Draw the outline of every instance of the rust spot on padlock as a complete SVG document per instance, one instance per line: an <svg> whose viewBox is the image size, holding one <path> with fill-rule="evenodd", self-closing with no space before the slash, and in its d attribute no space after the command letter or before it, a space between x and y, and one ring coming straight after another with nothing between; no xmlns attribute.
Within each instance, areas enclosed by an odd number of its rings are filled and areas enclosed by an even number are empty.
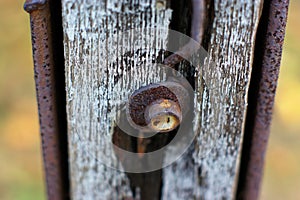
<svg viewBox="0 0 300 200"><path fill-rule="evenodd" d="M159 132L167 132L176 128L180 123L182 119L182 114L181 109L178 103L168 99L159 99L148 106L145 111L145 119L148 126L152 129Z"/></svg>
<svg viewBox="0 0 300 200"><path fill-rule="evenodd" d="M184 104L185 102L183 98L187 98L185 90L183 86L176 82L167 82L162 84L151 84L147 86L141 88L137 90L133 93L129 99L128 108L128 115L130 123L135 127L142 127L143 131L168 132L173 130L177 128L180 124L182 120L183 116L183 112L182 112L185 108Z"/></svg>

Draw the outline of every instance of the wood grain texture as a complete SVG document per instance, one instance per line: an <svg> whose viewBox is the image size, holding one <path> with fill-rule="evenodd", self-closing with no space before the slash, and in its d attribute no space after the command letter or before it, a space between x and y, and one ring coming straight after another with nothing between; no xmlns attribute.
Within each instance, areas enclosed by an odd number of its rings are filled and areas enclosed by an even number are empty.
<svg viewBox="0 0 300 200"><path fill-rule="evenodd" d="M153 58L159 57L159 49L166 49L168 32L144 33L147 44L134 44L133 33L128 33L127 39L118 32L141 27L141 31L148 31L144 28L155 27L168 27L171 15L171 10L166 8L166 1L157 2L148 0L125 1L113 0L62 0L64 37L66 83L68 127L71 195L72 199L120 199L129 198L133 196L126 174L105 166L103 163L108 164L115 159L106 159L114 156L114 152L111 146L114 120L110 115L114 114L111 110L115 103L113 94L117 93L121 94L130 92L126 86L128 82L133 83L132 87L138 88L144 79L148 85L158 72L154 70L150 75L147 71L139 70L129 70L134 69L142 63L146 64L152 63ZM122 74L133 73L131 77L137 77L133 80L124 80ZM121 85L116 86L116 81L120 78ZM158 35L161 40L155 40L154 34ZM138 197L139 193L134 195Z"/></svg>
<svg viewBox="0 0 300 200"><path fill-rule="evenodd" d="M195 124L194 131L199 133L194 145L183 157L171 166L164 169L164 184L162 197L165 199L234 199L237 185L237 177L239 173L239 163L247 103L247 96L251 71L253 56L255 36L259 20L262 1L258 0L254 1L226 1L216 0L214 3L214 18L211 33L211 38L209 46L209 58L205 67L197 69L198 73L196 77L195 120Z"/></svg>
<svg viewBox="0 0 300 200"><path fill-rule="evenodd" d="M109 148L109 144L112 140L113 122L110 117L113 95L116 85L116 81L122 74L126 73L125 62L135 69L142 60L146 64L152 63L153 59L159 57L161 53L156 49L167 49L168 32L158 32L160 40L156 41L150 34L144 39L150 41L151 47L142 44L134 46L130 41L120 39L115 31L133 28L162 27L167 28L170 23L172 12L165 1L138 0L134 1L102 0L62 0L64 37L68 126L71 195L72 199L120 199L133 197L129 180L126 174L107 167L99 162L100 158L104 163L106 158L114 155L113 149ZM233 199L235 194L247 102L247 95L250 78L255 35L259 18L262 0L223 1L218 0L214 1L214 16L209 47L209 56L206 67L196 66L195 83L195 109L194 130L198 135L194 143L181 159L163 170L163 178L162 199ZM153 80L157 71L149 74L142 70L136 72L130 71L145 80ZM120 93L124 92L126 80L121 80ZM134 87L138 87L141 82L137 79ZM138 56L127 54L122 57L126 51Z"/></svg>

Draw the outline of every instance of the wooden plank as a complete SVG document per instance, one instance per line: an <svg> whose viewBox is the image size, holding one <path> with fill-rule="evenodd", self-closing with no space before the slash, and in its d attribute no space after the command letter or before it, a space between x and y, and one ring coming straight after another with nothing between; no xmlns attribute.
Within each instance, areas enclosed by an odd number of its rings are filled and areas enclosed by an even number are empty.
<svg viewBox="0 0 300 200"><path fill-rule="evenodd" d="M159 32L146 34L145 40L153 44L153 48L140 44L133 44L130 40L122 39L122 35L116 32L141 27L143 32L148 27L168 27L171 15L171 10L166 8L166 1L157 2L148 0L136 1L126 1L110 0L104 1L90 0L64 0L62 6L64 37L66 81L69 148L69 155L72 199L121 199L133 196L128 179L125 173L115 170L103 165L109 157L114 155L114 151L110 147L114 125L113 120L109 117L111 106L114 102L112 95L117 77L126 72L129 67L124 67L124 62L128 62L131 67L135 68L143 57L146 63L152 63L152 56L158 57L160 52L156 49L166 49L167 41L167 32ZM147 80L152 75L142 71L138 71L142 79ZM152 34L158 34L161 40L156 41ZM140 49L152 49L149 55L146 50L136 51ZM135 55L123 55L122 52L130 52ZM127 80L119 80L125 84ZM136 73L131 70L127 73ZM152 76L158 73L154 71ZM140 84L137 78L136 84ZM132 36L130 32L128 38ZM145 51L147 55L143 56Z"/></svg>
<svg viewBox="0 0 300 200"><path fill-rule="evenodd" d="M239 168L239 164L247 104L247 96L251 71L253 56L255 36L259 20L262 1L258 0L254 1L224 1L218 0L214 2L214 18L211 31L211 37L209 47L209 64L206 68L198 69L196 101L195 109L198 114L198 127L195 131L199 132L193 152L189 152L174 164L164 169L164 176L163 199L234 199L236 190ZM212 149L207 142L212 142Z"/></svg>
<svg viewBox="0 0 300 200"><path fill-rule="evenodd" d="M132 28L169 27L172 12L166 1L152 1L148 0L130 1L62 0L64 37L66 81L70 170L71 184L71 198L76 199L120 199L133 196L129 179L126 174L105 166L98 161L113 156L115 152L108 146L112 139L113 122L109 115L116 78L127 70L121 67L125 58L119 59L121 50L135 52L141 48L150 49L150 53L146 51L139 51L139 56L126 55L126 59L132 62L131 67L136 68L140 58L146 58L144 63L152 63L152 55L156 58L160 56L158 49L167 49L168 32L157 32L161 41L155 41L150 32L144 40L151 41L152 47L140 45L135 46L129 41L119 40L115 31ZM211 30L208 64L203 68L197 67L194 130L198 135L193 145L185 155L173 165L163 170L163 182L162 199L200 198L211 199L233 198L235 193L247 101L247 95L250 77L255 36L259 17L262 0L250 1L227 1L223 2L219 1L214 2L214 18ZM150 80L151 76L146 71L140 70L141 78ZM116 45L121 41L123 45ZM140 84L138 80L136 85Z"/></svg>

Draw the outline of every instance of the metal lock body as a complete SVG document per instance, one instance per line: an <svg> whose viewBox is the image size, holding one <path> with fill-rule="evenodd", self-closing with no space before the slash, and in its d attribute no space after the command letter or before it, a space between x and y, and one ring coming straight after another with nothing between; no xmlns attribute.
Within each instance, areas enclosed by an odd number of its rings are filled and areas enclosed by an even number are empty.
<svg viewBox="0 0 300 200"><path fill-rule="evenodd" d="M177 128L180 124L185 114L189 109L188 105L190 101L189 94L186 88L178 81L174 80L170 80L162 83L157 83L148 85L137 90L130 96L127 107L127 117L130 123L134 127L142 127L143 131L148 132L168 132L173 130Z"/></svg>

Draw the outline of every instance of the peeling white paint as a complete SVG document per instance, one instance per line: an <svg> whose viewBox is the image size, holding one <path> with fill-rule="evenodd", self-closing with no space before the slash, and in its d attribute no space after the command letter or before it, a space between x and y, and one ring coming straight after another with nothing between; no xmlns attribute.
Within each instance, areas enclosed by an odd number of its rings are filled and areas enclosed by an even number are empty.
<svg viewBox="0 0 300 200"><path fill-rule="evenodd" d="M242 142L247 102L247 97L253 56L255 35L259 18L262 0L250 1L245 0L241 1L226 1L214 0L215 15L212 29L211 42L209 52L210 55L208 63L205 68L198 68L197 88L195 100L195 125L194 130L199 132L192 155L186 154L174 164L164 169L164 176L163 199L233 199L234 197L236 188L241 147ZM194 185L188 190L186 189L188 185ZM185 163L196 163L193 165L188 165ZM183 180L191 180L187 183Z"/></svg>
<svg viewBox="0 0 300 200"><path fill-rule="evenodd" d="M110 116L110 108L113 103L114 90L120 91L120 95L124 95L122 88L139 87L142 82L146 83L150 77L154 77L157 72L147 73L142 70L127 70L120 68L120 64L125 65L125 60L119 58L126 52L134 52L142 47L147 53L140 61L137 56L127 56L127 62L132 62L131 68L137 68L139 62L151 63L151 55L158 55L157 49L162 48L166 49L168 32L148 32L146 38L140 38L153 43L136 43L129 39L120 38L117 31L128 30L134 28L140 28L144 31L151 27L168 27L172 13L171 9L166 9L166 1L136 0L131 1L105 0L62 0L62 9L64 36L68 126L71 199L119 199L132 196L128 179L125 174L99 164L94 157L107 161L105 157L114 155L113 150L107 146L111 142L112 126L113 122ZM230 199L234 197L245 117L255 35L262 0L248 1L226 1L216 0L214 5L215 11L215 16L212 28L211 44L209 50L210 56L207 62L215 65L208 64L205 68L198 68L196 87L195 108L196 117L194 130L200 133L193 146L183 157L174 164L164 169L162 198L166 200L171 199ZM131 76L123 76L119 79L123 83L116 86L114 79L117 75L131 73ZM127 80L126 77L141 77L141 80ZM162 40L155 40L159 34ZM130 86L128 82L132 82L134 86ZM119 64L113 65L117 60Z"/></svg>
<svg viewBox="0 0 300 200"><path fill-rule="evenodd" d="M132 196L128 179L124 173L107 167L100 163L114 162L113 159L106 159L114 155L114 151L110 147L113 121L110 115L111 104L117 103L112 101L115 88L114 80L121 73L136 73L129 77L140 77L144 80L124 80L124 75L120 81L122 83L119 89L120 95L126 85L131 81L136 89L151 76L153 77L157 74L156 70L151 74L142 71L121 69L117 62L121 63L126 66L121 57L126 52L136 52L139 48L146 49L132 57L127 57L130 67L136 68L138 64L140 55L145 52L149 53L143 60L146 64L151 62L151 56L158 56L158 48L166 49L168 32L147 33L144 39L148 43L135 43L134 34L129 32L127 39L118 33L135 28L141 28L142 32L152 27L168 27L171 16L171 10L165 7L166 3L160 4L157 10L155 1L145 0L124 1L112 0L62 0L62 7L64 38L66 80L68 133L69 143L69 153L71 192L71 199L121 199ZM159 41L154 38L161 38Z"/></svg>

